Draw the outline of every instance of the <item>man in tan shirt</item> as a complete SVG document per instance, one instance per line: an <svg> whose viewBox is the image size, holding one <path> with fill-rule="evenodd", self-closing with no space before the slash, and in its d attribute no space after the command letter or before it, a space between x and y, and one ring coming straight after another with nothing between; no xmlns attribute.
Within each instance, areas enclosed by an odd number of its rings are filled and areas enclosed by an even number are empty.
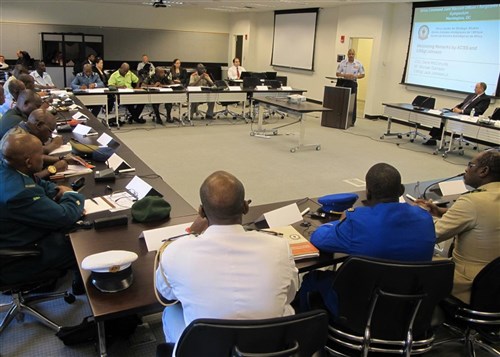
<svg viewBox="0 0 500 357"><path fill-rule="evenodd" d="M470 294L473 280L481 269L500 255L500 152L496 149L492 149L479 153L467 166L464 176L464 181L467 185L472 186L475 190L464 194L448 209L438 207L431 202L423 201L433 215L438 218L435 223L437 241L441 242L456 236L455 246L452 257L455 264L453 295L466 303L470 303Z"/></svg>

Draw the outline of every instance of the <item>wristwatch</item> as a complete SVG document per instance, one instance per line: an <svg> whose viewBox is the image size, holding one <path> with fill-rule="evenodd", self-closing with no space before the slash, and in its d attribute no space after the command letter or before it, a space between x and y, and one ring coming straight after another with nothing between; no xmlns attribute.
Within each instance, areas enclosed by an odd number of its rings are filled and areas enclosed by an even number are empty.
<svg viewBox="0 0 500 357"><path fill-rule="evenodd" d="M53 165L51 165L47 167L48 172L52 175L57 173L57 168Z"/></svg>

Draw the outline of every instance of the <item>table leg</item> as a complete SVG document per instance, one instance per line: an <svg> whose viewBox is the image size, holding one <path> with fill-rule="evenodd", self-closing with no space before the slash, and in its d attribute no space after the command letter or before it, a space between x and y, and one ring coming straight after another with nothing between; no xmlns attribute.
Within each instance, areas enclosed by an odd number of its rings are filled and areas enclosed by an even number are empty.
<svg viewBox="0 0 500 357"><path fill-rule="evenodd" d="M98 341L99 353L100 357L107 357L106 344L105 328L104 321L99 321L98 323L97 321L98 335Z"/></svg>
<svg viewBox="0 0 500 357"><path fill-rule="evenodd" d="M120 129L119 116L119 110L118 105L119 107L118 99L118 95L115 95L115 114L117 129Z"/></svg>
<svg viewBox="0 0 500 357"><path fill-rule="evenodd" d="M321 148L321 144L304 144L305 136L305 127L304 118L305 114L301 113L299 117L299 131L298 146L296 147L292 147L289 151L293 153L305 147L314 147L318 152Z"/></svg>

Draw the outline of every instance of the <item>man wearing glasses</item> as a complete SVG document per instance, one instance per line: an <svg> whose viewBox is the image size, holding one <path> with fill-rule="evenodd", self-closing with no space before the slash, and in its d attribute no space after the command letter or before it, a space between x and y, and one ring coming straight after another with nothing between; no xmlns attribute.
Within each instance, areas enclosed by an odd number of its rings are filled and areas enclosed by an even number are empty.
<svg viewBox="0 0 500 357"><path fill-rule="evenodd" d="M452 258L455 263L454 285L452 294L464 302L469 303L472 284L473 280L483 267L500 255L500 152L496 149L491 149L478 154L466 167L464 177L464 183L476 189L460 196L457 200L449 209L438 207L430 201L417 200L417 203L424 204L428 207L432 215L436 217L435 228L438 242L444 241L456 237Z"/></svg>

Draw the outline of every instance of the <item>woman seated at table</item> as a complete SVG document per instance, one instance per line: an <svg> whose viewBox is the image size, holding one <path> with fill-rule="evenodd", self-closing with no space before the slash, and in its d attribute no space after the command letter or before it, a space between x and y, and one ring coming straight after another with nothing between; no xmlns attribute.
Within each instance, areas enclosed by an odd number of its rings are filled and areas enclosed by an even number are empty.
<svg viewBox="0 0 500 357"><path fill-rule="evenodd" d="M188 75L186 69L182 68L180 59L174 59L173 64L170 70L170 74L172 82L178 84L182 84L185 88L188 84L188 80L189 81Z"/></svg>
<svg viewBox="0 0 500 357"><path fill-rule="evenodd" d="M101 80L107 88L108 83L109 75L105 73L104 68L104 62L102 58L98 57L93 68L94 70L99 76ZM108 95L108 113L112 111L114 105L115 97L114 95Z"/></svg>

